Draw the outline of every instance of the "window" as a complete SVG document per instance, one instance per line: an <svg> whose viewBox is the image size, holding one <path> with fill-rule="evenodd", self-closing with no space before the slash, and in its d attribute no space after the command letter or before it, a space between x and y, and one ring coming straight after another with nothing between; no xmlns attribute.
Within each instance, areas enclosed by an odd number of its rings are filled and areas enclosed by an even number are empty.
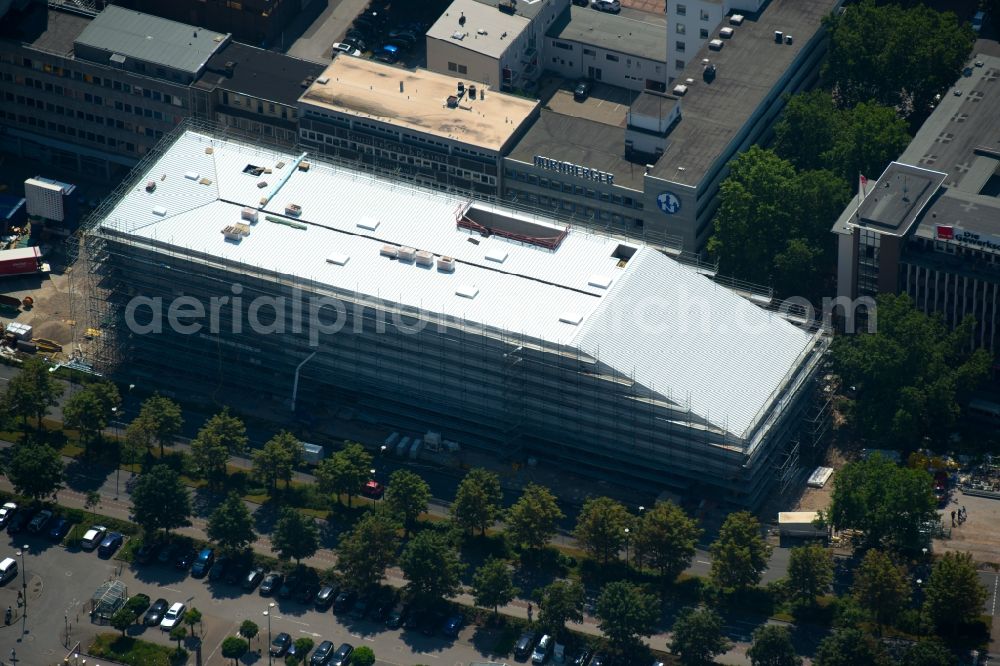
<svg viewBox="0 0 1000 666"><path fill-rule="evenodd" d="M676 6L676 15L681 16L685 16L686 14L686 5L678 3Z"/></svg>
<svg viewBox="0 0 1000 666"><path fill-rule="evenodd" d="M572 51L573 47L571 44L555 41L553 43L555 47L565 50Z"/></svg>
<svg viewBox="0 0 1000 666"><path fill-rule="evenodd" d="M676 34L682 35L686 35L686 27L684 23L675 23L675 30Z"/></svg>
<svg viewBox="0 0 1000 666"><path fill-rule="evenodd" d="M700 17L701 21L706 21L710 20L710 14L706 11L701 9L700 13Z"/></svg>
<svg viewBox="0 0 1000 666"><path fill-rule="evenodd" d="M459 64L458 69L458 73L463 74L467 74L467 66Z"/></svg>
<svg viewBox="0 0 1000 666"><path fill-rule="evenodd" d="M453 72L457 71L457 64L453 62L448 62L448 70Z"/></svg>
<svg viewBox="0 0 1000 666"><path fill-rule="evenodd" d="M606 54L606 59L609 61L615 62L619 62L619 56L612 54L608 53L610 54Z"/></svg>
<svg viewBox="0 0 1000 666"><path fill-rule="evenodd" d="M683 60L677 59L679 60L675 60L675 69L678 70L683 70L685 67L685 61Z"/></svg>
<svg viewBox="0 0 1000 666"><path fill-rule="evenodd" d="M700 31L700 38L702 39L706 39L709 37L709 33L708 29L701 28Z"/></svg>
<svg viewBox="0 0 1000 666"><path fill-rule="evenodd" d="M596 51L591 49L584 48L583 51L584 55L592 56L596 56Z"/></svg>
<svg viewBox="0 0 1000 666"><path fill-rule="evenodd" d="M675 46L676 51L680 52L684 52L685 50L685 42L681 41L676 41Z"/></svg>

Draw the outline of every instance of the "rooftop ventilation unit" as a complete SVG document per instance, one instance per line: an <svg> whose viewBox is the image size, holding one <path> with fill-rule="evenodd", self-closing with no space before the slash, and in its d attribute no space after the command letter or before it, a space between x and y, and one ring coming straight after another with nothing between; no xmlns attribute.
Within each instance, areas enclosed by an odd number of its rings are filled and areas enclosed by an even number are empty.
<svg viewBox="0 0 1000 666"><path fill-rule="evenodd" d="M774 39L775 43L781 44L783 40L783 32L781 31L776 31L778 30L774 31Z"/></svg>
<svg viewBox="0 0 1000 666"><path fill-rule="evenodd" d="M559 321L565 323L576 326L579 325L582 320L582 315L574 312L565 312L559 316Z"/></svg>
<svg viewBox="0 0 1000 666"><path fill-rule="evenodd" d="M603 289L607 289L611 284L612 280L609 276L601 274L592 274L588 280L589 285Z"/></svg>
<svg viewBox="0 0 1000 666"><path fill-rule="evenodd" d="M325 85L329 82L329 78L324 76L323 76L316 78L316 83L321 85Z"/></svg>
<svg viewBox="0 0 1000 666"><path fill-rule="evenodd" d="M249 235L250 229L248 225L240 223L232 225L228 225L221 230L227 240L241 241L244 237Z"/></svg>
<svg viewBox="0 0 1000 666"><path fill-rule="evenodd" d="M731 39L735 33L735 30L731 27L722 27L719 32L721 38L726 39Z"/></svg>
<svg viewBox="0 0 1000 666"><path fill-rule="evenodd" d="M730 18L729 22L731 25L740 26L743 22L745 18L743 14L733 14Z"/></svg>
<svg viewBox="0 0 1000 666"><path fill-rule="evenodd" d="M162 217L166 216L167 212L167 208L160 206L152 208L153 214Z"/></svg>
<svg viewBox="0 0 1000 666"><path fill-rule="evenodd" d="M380 221L374 218L363 218L356 223L356 227L369 231L373 231L377 229L380 225Z"/></svg>
<svg viewBox="0 0 1000 666"><path fill-rule="evenodd" d="M464 298L473 299L477 296L479 292L479 288L473 285L463 285L456 289L456 295Z"/></svg>
<svg viewBox="0 0 1000 666"><path fill-rule="evenodd" d="M485 256L487 260L499 263L503 263L507 259L508 255L507 249L498 248L488 251Z"/></svg>
<svg viewBox="0 0 1000 666"><path fill-rule="evenodd" d="M393 245L386 244L382 246L380 253L381 257L382 256L393 258L398 258L398 247Z"/></svg>
<svg viewBox="0 0 1000 666"><path fill-rule="evenodd" d="M425 250L416 252L415 259L416 265L429 267L434 265L434 254Z"/></svg>
<svg viewBox="0 0 1000 666"><path fill-rule="evenodd" d="M722 49L725 43L720 39L714 39L709 42L709 48L712 50L718 51Z"/></svg>
<svg viewBox="0 0 1000 666"><path fill-rule="evenodd" d="M285 206L285 214L292 216L300 216L302 212L302 207L299 205L294 203L290 203Z"/></svg>
<svg viewBox="0 0 1000 666"><path fill-rule="evenodd" d="M152 180L146 182L145 188L145 192L151 193L155 191L156 187L156 182Z"/></svg>
<svg viewBox="0 0 1000 666"><path fill-rule="evenodd" d="M402 261L414 261L416 254L415 248L404 246L399 248L397 254L398 258Z"/></svg>
<svg viewBox="0 0 1000 666"><path fill-rule="evenodd" d="M256 209L249 207L244 207L241 211L241 219L254 223L258 223L258 212Z"/></svg>
<svg viewBox="0 0 1000 666"><path fill-rule="evenodd" d="M788 45L792 45L793 43L793 39L792 35L786 35L785 38L785 44Z"/></svg>
<svg viewBox="0 0 1000 666"><path fill-rule="evenodd" d="M451 95L447 97L446 103L448 108L457 108L458 104L458 97L455 95Z"/></svg>
<svg viewBox="0 0 1000 666"><path fill-rule="evenodd" d="M437 258L437 270L444 272L454 272L456 263L454 257L442 256Z"/></svg>
<svg viewBox="0 0 1000 666"><path fill-rule="evenodd" d="M349 255L343 254L334 254L326 258L326 262L332 264L339 266L344 266L349 260Z"/></svg>
<svg viewBox="0 0 1000 666"><path fill-rule="evenodd" d="M461 31L456 31L451 35L453 39L460 41L464 39L465 33Z"/></svg>
<svg viewBox="0 0 1000 666"><path fill-rule="evenodd" d="M197 181L199 178L199 173L194 171L190 171L185 173L185 178L189 179L190 180Z"/></svg>
<svg viewBox="0 0 1000 666"><path fill-rule="evenodd" d="M688 89L688 86L683 84L677 84L673 89L673 93L679 96L685 95Z"/></svg>

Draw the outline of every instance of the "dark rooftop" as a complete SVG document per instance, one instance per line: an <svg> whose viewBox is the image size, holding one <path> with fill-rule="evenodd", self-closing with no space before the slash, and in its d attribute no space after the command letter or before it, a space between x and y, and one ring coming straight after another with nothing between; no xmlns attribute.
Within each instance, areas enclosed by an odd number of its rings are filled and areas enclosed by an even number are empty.
<svg viewBox="0 0 1000 666"><path fill-rule="evenodd" d="M536 155L580 165L613 174L615 184L639 191L643 190L644 164L627 160L624 155L625 141L623 127L609 125L582 118L560 114L549 110L542 110L538 119L508 156L513 159L532 164Z"/></svg>
<svg viewBox="0 0 1000 666"><path fill-rule="evenodd" d="M555 0L536 0L529 2L522 1L518 2L514 2L515 14L526 17L530 19L537 15L546 4ZM496 7L502 4L510 6L512 0L475 0L478 2L485 5Z"/></svg>
<svg viewBox="0 0 1000 666"><path fill-rule="evenodd" d="M232 42L208 59L205 71L196 84L200 88L211 90L218 87L233 92L294 107L305 89L301 83L309 77L315 79L321 75L327 65L300 59L236 42ZM232 74L226 74L227 66L232 63Z"/></svg>
<svg viewBox="0 0 1000 666"><path fill-rule="evenodd" d="M666 49L665 27L661 24L652 23L598 11L573 5L556 20L546 33L548 37L584 43L606 49L662 62L666 61Z"/></svg>
<svg viewBox="0 0 1000 666"><path fill-rule="evenodd" d="M858 223L863 226L874 227L882 233L897 235L905 235L928 203L934 196L946 177L944 173L893 162L885 171L865 197L858 211Z"/></svg>
<svg viewBox="0 0 1000 666"><path fill-rule="evenodd" d="M820 28L823 19L839 4L840 0L771 0L759 14L747 14L742 26L734 26L735 32L720 51L711 50L707 44L696 54L692 54L683 73L674 82L674 86L693 78L682 101L683 116L670 135L671 145L654 167L652 175L670 181L692 186L699 184L755 110L759 107L788 68ZM716 65L717 75L711 83L704 83L702 60L706 58ZM774 42L775 30L794 37L792 45Z"/></svg>
<svg viewBox="0 0 1000 666"><path fill-rule="evenodd" d="M937 198L925 212L921 219L917 234L923 236L934 237L937 225L941 224L956 227L965 232L987 236L1000 237L1000 198L969 194L955 190L949 190L942 196ZM1000 243L1000 240L993 239L994 244Z"/></svg>
<svg viewBox="0 0 1000 666"><path fill-rule="evenodd" d="M24 43L40 50L73 58L73 47L75 41L91 22L90 18L71 13L54 10L50 11L45 3L33 2L21 13L13 9L0 23L0 38Z"/></svg>

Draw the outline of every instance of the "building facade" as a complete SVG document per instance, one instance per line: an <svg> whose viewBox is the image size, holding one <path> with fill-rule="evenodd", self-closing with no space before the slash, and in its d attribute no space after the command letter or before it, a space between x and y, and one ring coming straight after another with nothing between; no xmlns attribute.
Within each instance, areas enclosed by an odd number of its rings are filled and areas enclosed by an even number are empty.
<svg viewBox="0 0 1000 666"><path fill-rule="evenodd" d="M667 70L669 74L669 83L681 76L688 64L710 40L719 38L718 31L723 24L723 19L732 13L756 14L764 4L764 0L667 0L665 12L668 20L667 43Z"/></svg>

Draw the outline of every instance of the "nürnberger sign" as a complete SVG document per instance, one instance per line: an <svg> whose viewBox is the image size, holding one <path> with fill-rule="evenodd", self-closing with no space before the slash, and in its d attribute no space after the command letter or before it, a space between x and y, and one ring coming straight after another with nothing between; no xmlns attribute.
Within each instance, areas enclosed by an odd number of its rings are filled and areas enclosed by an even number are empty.
<svg viewBox="0 0 1000 666"><path fill-rule="evenodd" d="M556 160L542 156L536 155L534 158L534 166L545 170L568 174L583 179L608 184L613 184L614 174L593 169L573 164L568 162Z"/></svg>

